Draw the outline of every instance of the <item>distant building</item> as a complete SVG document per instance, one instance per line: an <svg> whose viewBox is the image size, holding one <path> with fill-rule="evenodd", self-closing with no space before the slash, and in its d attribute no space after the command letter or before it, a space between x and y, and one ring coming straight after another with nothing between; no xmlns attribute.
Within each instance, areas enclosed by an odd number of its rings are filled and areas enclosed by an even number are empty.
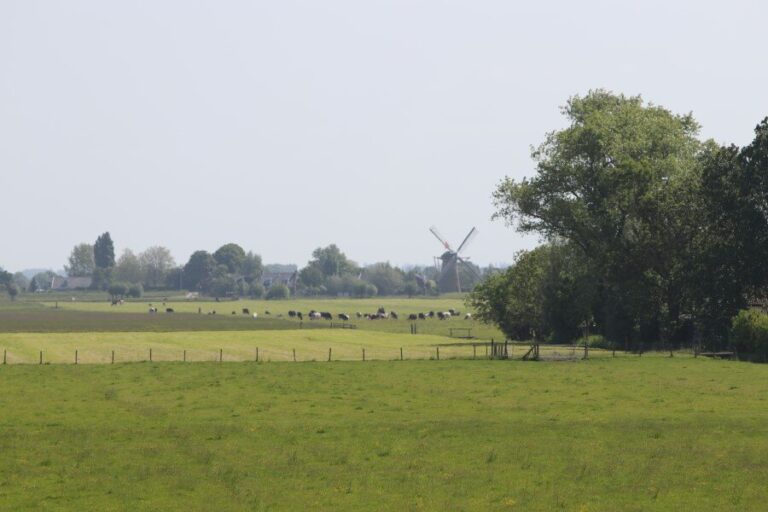
<svg viewBox="0 0 768 512"><path fill-rule="evenodd" d="M50 289L55 291L60 290L70 290L87 289L91 287L92 283L92 277L68 277L54 276L52 280Z"/></svg>
<svg viewBox="0 0 768 512"><path fill-rule="evenodd" d="M265 289L267 289L276 284L282 284L286 286L290 289L295 292L297 277L297 272L266 272L262 274L261 282Z"/></svg>

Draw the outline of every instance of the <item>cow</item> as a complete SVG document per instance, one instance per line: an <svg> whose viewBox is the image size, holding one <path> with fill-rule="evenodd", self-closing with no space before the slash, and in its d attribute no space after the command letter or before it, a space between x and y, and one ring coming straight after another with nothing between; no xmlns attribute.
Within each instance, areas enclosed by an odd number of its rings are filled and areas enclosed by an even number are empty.
<svg viewBox="0 0 768 512"><path fill-rule="evenodd" d="M419 313L418 316L419 319L424 320L427 318L427 317L428 316L423 313Z"/></svg>
<svg viewBox="0 0 768 512"><path fill-rule="evenodd" d="M149 309L149 313L152 314L156 314L157 312L157 308L153 307L150 307Z"/></svg>
<svg viewBox="0 0 768 512"><path fill-rule="evenodd" d="M253 319L257 319L258 318L258 314L254 312L252 315L252 317Z"/></svg>
<svg viewBox="0 0 768 512"><path fill-rule="evenodd" d="M465 320L472 320L472 314L470 313L466 313L464 317Z"/></svg>
<svg viewBox="0 0 768 512"><path fill-rule="evenodd" d="M288 312L288 316L291 318L293 318L297 316L297 312L295 310L291 310Z"/></svg>
<svg viewBox="0 0 768 512"><path fill-rule="evenodd" d="M321 314L318 312L313 310L313 311L310 312L309 315L310 320L316 320L321 318Z"/></svg>
<svg viewBox="0 0 768 512"><path fill-rule="evenodd" d="M360 311L356 312L356 316L358 319L363 317L363 315Z"/></svg>
<svg viewBox="0 0 768 512"><path fill-rule="evenodd" d="M434 318L435 316L435 312L433 311L429 311L428 315L426 315L430 318Z"/></svg>
<svg viewBox="0 0 768 512"><path fill-rule="evenodd" d="M394 320L398 320L399 318L397 313L393 311L391 312L390 313L390 317Z"/></svg>
<svg viewBox="0 0 768 512"><path fill-rule="evenodd" d="M242 308L242 314L247 315L251 314L250 313L249 308Z"/></svg>
<svg viewBox="0 0 768 512"><path fill-rule="evenodd" d="M332 320L333 318L332 314L329 312L320 312L321 318L328 320Z"/></svg>
<svg viewBox="0 0 768 512"><path fill-rule="evenodd" d="M237 314L236 311L233 310L231 313L231 315L236 315Z"/></svg>
<svg viewBox="0 0 768 512"><path fill-rule="evenodd" d="M457 312L452 308L451 308L447 311L453 316L457 315Z"/></svg>
<svg viewBox="0 0 768 512"><path fill-rule="evenodd" d="M303 321L303 314L301 312L297 312L297 316L300 321Z"/></svg>
<svg viewBox="0 0 768 512"><path fill-rule="evenodd" d="M445 311L443 312L438 312L437 315L440 320L449 320L451 317L452 316L450 312L449 311Z"/></svg>
<svg viewBox="0 0 768 512"><path fill-rule="evenodd" d="M263 314L267 315L271 315L270 311L269 310L265 310L265 313Z"/></svg>
<svg viewBox="0 0 768 512"><path fill-rule="evenodd" d="M416 314L409 314L408 319L409 320L416 320L418 319L418 315Z"/></svg>
<svg viewBox="0 0 768 512"><path fill-rule="evenodd" d="M174 309L169 307L167 307L165 311L167 313L174 313Z"/></svg>
<svg viewBox="0 0 768 512"><path fill-rule="evenodd" d="M386 313L386 311L384 307L379 307L377 311L378 314L382 315Z"/></svg>
<svg viewBox="0 0 768 512"><path fill-rule="evenodd" d="M338 314L338 318L343 321L348 321L350 320L350 316L349 315L345 313L340 313L342 314Z"/></svg>

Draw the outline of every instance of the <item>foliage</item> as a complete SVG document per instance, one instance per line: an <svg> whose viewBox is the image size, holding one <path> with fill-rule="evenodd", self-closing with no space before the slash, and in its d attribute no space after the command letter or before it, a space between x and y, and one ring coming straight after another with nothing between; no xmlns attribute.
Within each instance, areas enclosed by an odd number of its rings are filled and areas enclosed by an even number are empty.
<svg viewBox="0 0 768 512"><path fill-rule="evenodd" d="M271 300L277 300L286 299L290 298L290 291L288 287L284 284L278 283L271 286L267 292L266 299Z"/></svg>
<svg viewBox="0 0 768 512"><path fill-rule="evenodd" d="M731 336L730 339L736 351L743 357L745 356L758 359L764 362L768 362L768 314L754 310L741 310L732 320Z"/></svg>
<svg viewBox="0 0 768 512"><path fill-rule="evenodd" d="M131 284L128 288L126 293L128 297L135 298L141 298L144 292L143 287L139 282L135 284Z"/></svg>
<svg viewBox="0 0 768 512"><path fill-rule="evenodd" d="M95 267L93 246L82 242L74 247L68 259L68 264L64 267L68 276L72 277L91 276Z"/></svg>
<svg viewBox="0 0 768 512"><path fill-rule="evenodd" d="M148 248L139 255L139 259L142 269L144 286L149 289L156 289L165 285L169 288L179 288L179 282L178 276L172 279L167 276L175 266L176 268L176 263L168 248L161 246L153 246Z"/></svg>
<svg viewBox="0 0 768 512"><path fill-rule="evenodd" d="M36 277L32 276L34 277L31 280L28 288L30 292L34 293L35 291L36 293L39 288L39 287L37 283Z"/></svg>
<svg viewBox="0 0 768 512"><path fill-rule="evenodd" d="M20 291L18 286L14 281L6 285L7 292L11 300L14 301L18 295Z"/></svg>
<svg viewBox="0 0 768 512"><path fill-rule="evenodd" d="M127 293L129 288L129 284L122 282L115 282L110 284L107 290L112 300L122 299Z"/></svg>
<svg viewBox="0 0 768 512"><path fill-rule="evenodd" d="M214 258L218 264L226 266L227 272L233 274L240 273L243 264L246 258L245 252L238 244L230 243L222 246L213 253Z"/></svg>
<svg viewBox="0 0 768 512"><path fill-rule="evenodd" d="M334 243L324 248L318 248L313 251L312 255L313 259L309 262L308 266L317 268L325 278L334 275L340 276L346 274L357 272L357 265L346 257L346 256Z"/></svg>
<svg viewBox="0 0 768 512"><path fill-rule="evenodd" d="M264 296L265 292L264 286L255 279L249 286L248 293L251 298L258 299L262 298Z"/></svg>
<svg viewBox="0 0 768 512"><path fill-rule="evenodd" d="M194 252L184 267L183 274L184 285L190 290L203 290L208 284L216 267L216 262L212 255L206 251L200 250Z"/></svg>
<svg viewBox="0 0 768 512"><path fill-rule="evenodd" d="M233 294L237 288L237 283L232 277L228 275L215 277L206 285L206 291L214 297L224 297Z"/></svg>
<svg viewBox="0 0 768 512"><path fill-rule="evenodd" d="M141 263L138 256L137 256L129 249L125 249L123 253L117 261L114 269L113 270L113 278L118 281L137 283L142 282L144 276Z"/></svg>
<svg viewBox="0 0 768 512"><path fill-rule="evenodd" d="M250 251L245 254L241 267L241 271L246 280L250 281L259 280L263 274L263 265L261 256Z"/></svg>
<svg viewBox="0 0 768 512"><path fill-rule="evenodd" d="M366 267L363 271L363 279L373 285L377 288L377 293L381 295L394 295L401 292L404 284L403 272L399 269L393 267L388 263L377 263Z"/></svg>
<svg viewBox="0 0 768 512"><path fill-rule="evenodd" d="M113 267L115 263L114 245L109 232L105 232L97 238L93 246L94 262L96 268L107 269Z"/></svg>

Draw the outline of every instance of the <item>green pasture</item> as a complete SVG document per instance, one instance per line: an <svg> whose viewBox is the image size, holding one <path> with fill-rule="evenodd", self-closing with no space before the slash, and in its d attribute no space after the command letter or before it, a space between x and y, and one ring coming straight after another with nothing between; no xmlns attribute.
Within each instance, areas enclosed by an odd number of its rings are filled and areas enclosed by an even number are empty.
<svg viewBox="0 0 768 512"><path fill-rule="evenodd" d="M108 301L63 301L42 303L47 309L70 312L146 315L134 317L133 324L137 328L126 327L120 330L163 330L159 317L180 315L196 327L187 330L203 329L206 322L213 326L218 325L213 322L223 322L222 317L238 318L243 316L242 309L248 309L250 313L256 313L260 319L289 320L288 315L289 310L300 311L305 315L302 327L327 328L329 321L310 321L307 317L309 310L326 311L334 314L334 322L341 322L337 319L340 312L351 316L350 322L359 329L393 333L410 334L411 324L416 324L418 334L448 336L451 328L470 328L472 336L480 340L500 339L504 337L496 327L473 320L465 320L464 315L467 311L462 298L418 298L392 297L368 299L337 299L321 298L278 301L252 300L221 301L173 300L169 297L167 302L130 301L114 306ZM408 314L433 311L447 311L451 309L460 311L462 315L447 321L441 321L436 318L412 322L407 319ZM375 313L379 307L399 313L399 320L368 320L356 317L356 313ZM162 311L156 315L147 314L150 302ZM175 323L168 321L166 330L184 330L183 326L177 329ZM164 313L166 307L174 308L175 314ZM156 327L150 328L141 327L147 322ZM101 330L114 330L108 324ZM55 331L72 329L57 329L52 326L48 330ZM299 319L292 319L293 324L299 325ZM210 330L220 329L211 326ZM214 311L217 315L208 315Z"/></svg>
<svg viewBox="0 0 768 512"><path fill-rule="evenodd" d="M768 495L768 367L735 362L659 357L603 359L577 362L423 361L351 363L256 364L250 363L216 364L16 365L0 366L0 507L4 510L492 510L552 511L659 510L763 511Z"/></svg>

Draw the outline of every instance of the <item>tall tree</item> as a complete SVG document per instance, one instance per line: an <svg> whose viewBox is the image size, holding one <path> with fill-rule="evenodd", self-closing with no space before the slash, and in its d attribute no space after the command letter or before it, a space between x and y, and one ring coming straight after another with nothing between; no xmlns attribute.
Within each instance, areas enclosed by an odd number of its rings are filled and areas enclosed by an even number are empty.
<svg viewBox="0 0 768 512"><path fill-rule="evenodd" d="M234 274L240 273L241 269L246 257L245 251L238 245L234 243L229 243L222 246L214 252L213 257L219 265L225 265L227 268L229 273Z"/></svg>
<svg viewBox="0 0 768 512"><path fill-rule="evenodd" d="M162 246L153 246L148 248L139 255L139 259L142 269L144 284L145 288L158 288L166 285L168 273L176 266L176 262L171 254L170 250ZM171 281L174 283L173 287L178 286L178 278Z"/></svg>
<svg viewBox="0 0 768 512"><path fill-rule="evenodd" d="M95 267L93 246L82 242L74 247L68 259L68 264L64 266L67 275L71 277L75 277L92 276Z"/></svg>
<svg viewBox="0 0 768 512"><path fill-rule="evenodd" d="M129 249L125 249L123 253L118 259L113 272L113 276L116 281L130 283L134 284L141 283L143 278L142 266L138 257Z"/></svg>
<svg viewBox="0 0 768 512"><path fill-rule="evenodd" d="M350 273L354 273L358 270L356 264L347 258L345 254L334 244L332 244L324 248L318 248L314 250L312 254L313 258L308 265L315 266L326 277L334 275L342 275Z"/></svg>
<svg viewBox="0 0 768 512"><path fill-rule="evenodd" d="M93 248L94 259L95 267L98 268L106 269L114 267L115 261L114 245L109 232L105 232L97 238Z"/></svg>
<svg viewBox="0 0 768 512"><path fill-rule="evenodd" d="M245 278L249 281L257 280L261 278L264 269L261 256L250 251L246 254L241 267L241 271Z"/></svg>
<svg viewBox="0 0 768 512"><path fill-rule="evenodd" d="M190 257L189 261L185 264L183 272L183 278L184 286L190 290L201 290L205 289L213 277L217 266L216 261L211 254L206 251L200 250L193 253Z"/></svg>

